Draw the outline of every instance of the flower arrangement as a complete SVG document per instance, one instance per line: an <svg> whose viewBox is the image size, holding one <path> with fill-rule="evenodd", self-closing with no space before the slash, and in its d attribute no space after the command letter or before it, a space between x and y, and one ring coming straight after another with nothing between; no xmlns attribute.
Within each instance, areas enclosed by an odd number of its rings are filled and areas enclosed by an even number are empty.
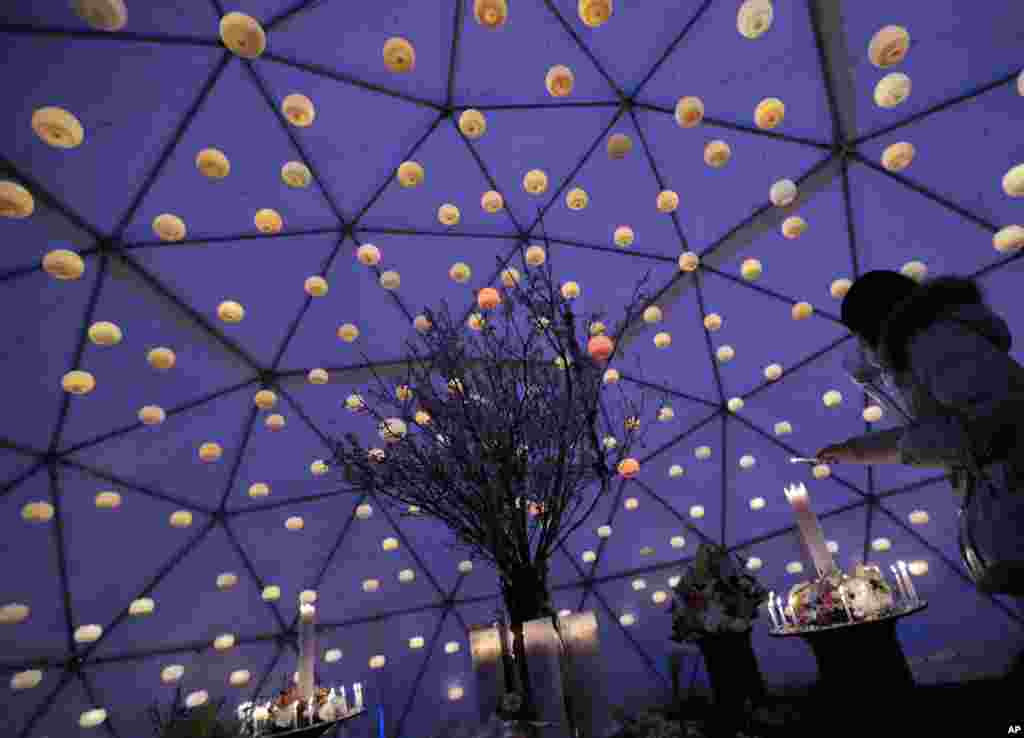
<svg viewBox="0 0 1024 738"><path fill-rule="evenodd" d="M724 547L702 542L691 565L682 575L673 590L673 641L697 641L709 635L732 632L739 633L748 631L758 616L758 606L768 599L768 591L753 577L745 573L743 562L737 557L732 557Z"/></svg>

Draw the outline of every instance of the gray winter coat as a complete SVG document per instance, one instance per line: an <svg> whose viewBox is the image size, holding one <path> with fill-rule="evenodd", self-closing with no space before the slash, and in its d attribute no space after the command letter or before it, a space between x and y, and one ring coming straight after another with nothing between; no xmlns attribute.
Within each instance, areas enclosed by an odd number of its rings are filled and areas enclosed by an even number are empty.
<svg viewBox="0 0 1024 738"><path fill-rule="evenodd" d="M908 422L903 426L850 439L857 448L898 449L903 464L944 468L950 474L954 492L964 504L969 492L973 499L964 517L979 552L985 560L1017 561L1024 565L1024 368L1008 355L1012 340L1006 322L985 306L979 290L971 281L944 277L927 284L889 316L882 332L876 364L881 368L865 388L870 395L873 387L888 390L885 394L897 402ZM968 473L975 461L992 485L976 483L976 476Z"/></svg>

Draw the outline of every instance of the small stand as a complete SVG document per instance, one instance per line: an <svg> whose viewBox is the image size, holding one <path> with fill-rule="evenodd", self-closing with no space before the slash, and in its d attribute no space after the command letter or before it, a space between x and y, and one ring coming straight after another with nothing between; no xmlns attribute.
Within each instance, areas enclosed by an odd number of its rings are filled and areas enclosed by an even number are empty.
<svg viewBox="0 0 1024 738"><path fill-rule="evenodd" d="M896 634L897 620L922 611L927 607L927 601L910 602L890 615L881 618L816 628L772 630L770 635L778 638L799 637L808 644L816 658L819 674L815 704L827 713L842 703L847 703L852 695L870 693L873 704L879 701L905 700L914 685L913 677Z"/></svg>

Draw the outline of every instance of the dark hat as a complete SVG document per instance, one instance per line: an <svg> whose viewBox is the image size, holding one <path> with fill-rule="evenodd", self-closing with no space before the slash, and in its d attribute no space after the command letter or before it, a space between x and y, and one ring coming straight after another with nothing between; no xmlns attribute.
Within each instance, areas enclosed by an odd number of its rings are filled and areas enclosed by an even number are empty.
<svg viewBox="0 0 1024 738"><path fill-rule="evenodd" d="M886 270L876 270L864 274L855 281L844 298L841 310L841 320L850 331L862 337L870 346L877 347L883 324L895 307L909 297L919 287L916 281L900 273Z"/></svg>

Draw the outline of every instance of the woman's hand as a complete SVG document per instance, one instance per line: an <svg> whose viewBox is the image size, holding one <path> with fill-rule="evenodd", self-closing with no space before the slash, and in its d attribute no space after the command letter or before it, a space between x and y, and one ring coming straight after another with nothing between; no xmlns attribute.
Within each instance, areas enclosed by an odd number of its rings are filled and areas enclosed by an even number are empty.
<svg viewBox="0 0 1024 738"><path fill-rule="evenodd" d="M861 461L861 454L846 443L840 443L827 446L818 451L814 456L821 463L827 464L850 463Z"/></svg>

